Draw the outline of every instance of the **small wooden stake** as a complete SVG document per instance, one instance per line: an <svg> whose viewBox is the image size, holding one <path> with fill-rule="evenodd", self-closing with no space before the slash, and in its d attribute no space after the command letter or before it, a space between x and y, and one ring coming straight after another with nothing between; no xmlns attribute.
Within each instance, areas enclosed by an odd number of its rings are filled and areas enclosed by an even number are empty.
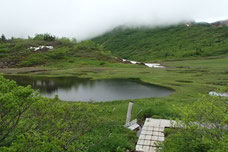
<svg viewBox="0 0 228 152"><path fill-rule="evenodd" d="M125 122L126 125L130 122L131 118L132 109L133 105L133 104L132 100L131 102L129 102L128 110L126 120L126 124Z"/></svg>

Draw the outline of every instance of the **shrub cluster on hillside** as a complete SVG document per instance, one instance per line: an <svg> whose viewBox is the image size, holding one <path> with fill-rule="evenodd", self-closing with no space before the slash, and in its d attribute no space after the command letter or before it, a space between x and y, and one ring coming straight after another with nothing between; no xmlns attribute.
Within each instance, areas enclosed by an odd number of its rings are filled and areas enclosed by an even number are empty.
<svg viewBox="0 0 228 152"><path fill-rule="evenodd" d="M216 27L218 26L211 26L208 24L195 24L189 27L185 25L177 25L173 26L152 28L148 27L131 28L127 28L121 27L116 29L101 36L97 37L93 39L96 43L104 45L105 49L111 50L113 54L124 58L141 61L149 61L171 59L190 58L194 57L209 56L213 56L220 55L228 53L228 26Z"/></svg>

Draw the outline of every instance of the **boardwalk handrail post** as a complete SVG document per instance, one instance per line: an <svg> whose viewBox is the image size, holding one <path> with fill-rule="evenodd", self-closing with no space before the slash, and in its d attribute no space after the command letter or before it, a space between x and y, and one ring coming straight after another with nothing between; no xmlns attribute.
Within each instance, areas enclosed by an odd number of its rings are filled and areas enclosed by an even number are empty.
<svg viewBox="0 0 228 152"><path fill-rule="evenodd" d="M133 105L133 101L130 101L129 103L127 115L126 120L125 126L126 125L130 122L131 118L132 109Z"/></svg>

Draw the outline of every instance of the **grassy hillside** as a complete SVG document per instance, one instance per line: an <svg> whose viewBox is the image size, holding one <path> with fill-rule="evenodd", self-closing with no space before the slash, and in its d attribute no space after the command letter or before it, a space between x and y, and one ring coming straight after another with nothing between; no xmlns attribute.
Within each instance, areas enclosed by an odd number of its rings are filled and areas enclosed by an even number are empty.
<svg viewBox="0 0 228 152"><path fill-rule="evenodd" d="M94 39L98 44L91 41L78 42L65 38L59 39L49 35L38 35L34 38L24 39L0 39L0 74L9 75L36 77L75 77L95 79L138 79L146 83L159 85L172 88L176 91L170 96L159 98L153 98L135 99L132 114L132 120L136 118L141 125L147 117L171 119L177 118L191 122L196 120L191 117L185 118L187 110L192 114L200 110L206 113L207 117L199 117L208 119L218 124L227 124L227 120L221 118L227 118L227 104L223 107L224 99L207 96L209 92L226 87L228 83L228 27L214 27L207 25L196 25L189 27L180 25L170 27L153 29L147 28L141 28L129 29L119 28L100 37ZM112 151L124 152L128 150L134 151L137 140L136 133L124 128L129 100L120 100L111 102L93 103L64 102L56 98L52 99L44 98L37 95L28 87L21 87L7 80L0 76L0 110L5 118L0 120L0 132L2 132L0 143L0 151L71 151L105 152ZM218 127L211 132L202 135L202 128L194 128L194 132L187 130L172 133L166 139L164 151L187 151L225 151L227 146L227 131L218 139ZM135 60L145 60L149 61L164 60L160 63L167 68L150 68L145 66L119 63L116 58L112 56L111 52L105 50L110 50L116 55ZM200 94L204 96L203 101L210 103L209 107L199 104ZM36 51L29 48L41 46L53 46L53 49L43 48ZM207 101L212 100L219 102L216 106ZM18 111L22 108L26 110L22 115ZM21 118L15 126L14 123L16 118ZM27 67L25 68L6 68L8 67ZM225 113L217 108L221 106ZM181 113L176 109L181 109ZM198 118L196 114L193 118ZM195 108L190 105L195 105Z"/></svg>
<svg viewBox="0 0 228 152"><path fill-rule="evenodd" d="M67 66L71 65L78 66L85 66L85 64L88 66L97 66L95 65L101 66L107 63L111 62L116 62L116 59L112 56L110 52L104 50L103 46L96 44L91 41L84 41L79 43L75 40L71 40L66 38L59 39L47 34L40 34L33 38L25 39L14 39L14 38L7 40L1 37L0 44L0 68L15 67L19 67L42 66L54 66L52 65L61 66ZM41 46L42 48L34 49Z"/></svg>
<svg viewBox="0 0 228 152"><path fill-rule="evenodd" d="M228 54L228 26L213 26L209 24L194 24L189 27L184 24L180 25L166 27L148 28L147 27L135 28L125 28L123 27L117 28L112 31L100 36L93 39L96 43L104 45L105 49L111 50L113 54L124 58L141 61L151 61L173 59L188 58L206 56L215 56L224 54Z"/></svg>

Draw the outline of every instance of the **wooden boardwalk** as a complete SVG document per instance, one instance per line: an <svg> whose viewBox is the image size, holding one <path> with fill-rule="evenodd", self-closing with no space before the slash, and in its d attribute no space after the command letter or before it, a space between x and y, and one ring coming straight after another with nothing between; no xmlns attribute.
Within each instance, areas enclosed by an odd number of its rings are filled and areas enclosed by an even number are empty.
<svg viewBox="0 0 228 152"><path fill-rule="evenodd" d="M157 142L161 142L165 140L164 134L164 130L167 126L168 129L171 125L171 123L175 123L175 121L166 120L164 119L160 119L146 118L145 122L139 137L136 147L136 151L139 152L156 152L156 144Z"/></svg>

